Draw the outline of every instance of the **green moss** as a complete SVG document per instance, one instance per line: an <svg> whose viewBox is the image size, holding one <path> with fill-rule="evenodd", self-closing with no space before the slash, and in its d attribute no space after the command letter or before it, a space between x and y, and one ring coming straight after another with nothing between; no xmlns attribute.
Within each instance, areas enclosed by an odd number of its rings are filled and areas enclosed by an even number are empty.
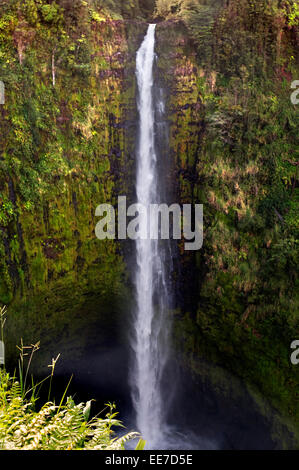
<svg viewBox="0 0 299 470"><path fill-rule="evenodd" d="M24 9L24 18L20 18L17 10L12 3L6 6L6 20L1 21L0 59L6 90L5 114L0 123L0 142L4 158L0 160L0 271L0 301L9 305L7 355L9 362L15 358L15 344L19 344L20 338L29 343L39 340L49 343L67 327L76 331L89 323L111 321L120 315L126 297L126 272L120 248L116 243L97 240L94 232L96 224L95 209L101 202L115 203L118 189L115 184L119 174L124 174L131 168L124 153L132 152L123 122L126 116L135 110L134 62L138 39L132 36L139 28L142 32L145 26L140 22L126 27L122 21L113 21L109 15L104 15L104 21L94 21L90 15L91 5L80 6L74 3L73 25L67 12L58 11L55 5L44 5L33 10ZM27 37L21 63L17 44L11 41L15 26L19 28L19 37ZM52 66L53 56L55 68L55 87L52 81ZM124 72L126 67L132 71L128 77ZM120 186L128 187L124 177Z"/></svg>
<svg viewBox="0 0 299 470"><path fill-rule="evenodd" d="M296 396L299 381L298 370L290 362L290 345L298 332L298 301L295 266L297 258L296 239L298 235L293 215L297 197L294 189L297 176L295 167L287 156L296 154L294 118L296 112L289 99L290 81L299 71L288 58L295 53L289 30L283 31L279 58L275 48L267 41L277 33L276 14L288 21L284 11L259 11L255 24L248 22L247 18L257 14L258 2L232 2L220 11L213 25L214 55L203 54L197 42L190 43L184 27L173 19L158 26L159 68L171 95L167 104L171 120L170 137L171 154L175 158L177 199L182 202L204 203L204 245L200 254L181 254L182 281L180 286L186 300L177 332L180 347L187 353L187 364L191 357L205 357L232 371L269 399L272 405L290 422L297 423L299 410ZM264 64L257 51L264 50ZM231 50L230 45L234 41L238 45ZM273 80L274 70L280 70ZM172 19L179 13L173 12ZM184 342L179 341L183 334Z"/></svg>
<svg viewBox="0 0 299 470"><path fill-rule="evenodd" d="M295 423L299 412L297 402L298 372L289 362L289 345L298 332L298 301L296 278L298 225L296 215L298 196L296 189L296 111L290 101L290 81L298 76L294 44L298 40L292 11L264 3L231 0L215 7L209 2L166 2L168 20L157 26L158 78L168 94L167 113L170 123L170 154L175 196L179 202L204 203L204 246L200 253L179 254L183 277L180 288L187 303L175 318L185 339L181 346L190 358L203 356L233 371L255 389L260 390L283 415ZM95 239L95 208L102 202L115 203L117 194L132 196L133 148L135 137L135 54L147 24L138 21L124 22L121 17L151 15L153 2L115 2L72 2L67 10L65 0L59 3L60 7L24 2L22 11L12 2L5 3L0 23L0 46L1 78L6 84L6 99L0 124L0 295L0 301L9 304L9 355L14 358L16 345L22 335L25 343L62 336L64 331L79 332L83 324L94 323L98 315L107 324L122 313L120 307L128 298L126 271L120 247L115 243ZM52 63L55 68L55 85L52 76Z"/></svg>

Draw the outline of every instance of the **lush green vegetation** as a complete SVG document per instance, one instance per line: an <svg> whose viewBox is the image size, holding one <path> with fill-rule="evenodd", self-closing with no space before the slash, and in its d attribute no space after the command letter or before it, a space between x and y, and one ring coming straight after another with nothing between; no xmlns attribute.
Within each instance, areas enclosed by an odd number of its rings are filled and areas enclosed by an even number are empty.
<svg viewBox="0 0 299 470"><path fill-rule="evenodd" d="M134 163L132 144L135 137L134 56L145 27L141 20L153 16L163 21L157 28L158 65L164 85L169 91L170 146L175 166L174 185L180 202L204 203L205 240L203 249L194 256L181 252L180 311L176 317L177 341L196 370L196 358L203 356L230 369L262 392L276 408L294 423L298 422L299 413L297 397L299 370L289 362L290 344L298 335L298 145L296 141L298 125L298 108L290 102L291 82L299 78L298 57L298 3L290 0L218 0L157 0L155 8L152 1L76 0L7 0L1 3L0 32L0 78L6 86L6 103L0 109L0 302L10 304L9 337L7 341L8 355L13 358L15 346L23 332L26 344L37 340L47 323L48 336L61 334L66 328L73 328L79 338L82 323L97 321L99 314L107 326L113 322L130 296L122 253L117 243L98 243L94 236L94 209L100 202L113 201L118 194L131 194ZM50 417L71 412L66 406L59 411L56 407ZM82 404L74 412L82 417ZM20 401L20 413L28 404Z"/></svg>
<svg viewBox="0 0 299 470"><path fill-rule="evenodd" d="M113 405L108 406L108 411L104 418L100 417L89 418L91 407L91 402L75 404L71 396L57 405L50 401L44 404L38 409L38 399L35 395L35 385L24 392L19 381L12 377L4 370L0 368L0 450L123 450L126 442L139 437L137 433L132 432L120 437L115 437L112 428L122 426L116 418L117 413L113 411Z"/></svg>
<svg viewBox="0 0 299 470"><path fill-rule="evenodd" d="M58 405L51 401L52 386L55 369L60 354L49 364L50 374L36 384L30 374L30 369L34 355L39 349L39 342L26 347L21 340L21 346L16 348L19 350L18 371L18 376L12 376L6 371L4 366L0 368L0 450L123 450L126 442L140 438L136 449L143 450L145 443L136 432L127 433L121 436L115 436L114 427L123 427L121 422L116 419L115 404L107 404L100 415L106 414L104 418L98 414L90 419L92 400L85 403L76 404L71 396L67 396L71 378L64 392ZM6 320L6 308L2 307L0 311L0 337L3 342L4 328ZM45 404L40 402L39 393L44 384L48 384L48 400Z"/></svg>
<svg viewBox="0 0 299 470"><path fill-rule="evenodd" d="M188 344L188 348L194 359L200 354L228 367L259 388L287 416L298 419L297 393L299 380L298 369L290 363L290 343L298 334L298 147L297 142L298 108L290 102L291 82L298 77L298 7L295 2L230 1L217 12L208 6L213 2L160 2L158 6L176 4L180 7L158 11L167 18L182 17L195 44L196 58L186 61L186 48L177 59L177 74L182 85L180 97L174 96L180 110L174 119L177 131L173 136L172 145L175 150L180 178L180 200L204 203L206 233L203 250L196 256L197 270L191 278L189 274L195 261L192 257L187 264L184 289L194 301L184 303L186 335L181 340L181 323L178 324L179 340ZM211 26L208 31L201 28L201 6L210 9ZM204 35L209 41L201 42Z"/></svg>
<svg viewBox="0 0 299 470"><path fill-rule="evenodd" d="M116 191L130 192L125 189L126 182L118 180L112 172L126 172L125 132L121 124L128 102L134 95L134 84L124 80L124 60L128 64L135 39L128 41L124 26L86 2L42 2L29 0L25 2L9 1L1 5L0 32L0 57L1 77L6 89L6 103L1 106L0 212L0 302L7 304L13 303L12 315L8 319L10 336L7 342L8 357L15 354L15 344L19 342L21 331L25 342L29 344L42 336L43 325L46 320L49 330L61 331L74 315L74 311L91 310L91 316L95 319L99 308L108 319L118 307L113 307L126 296L124 262L115 243L99 244L94 236L94 210L99 203L114 200ZM95 308L87 296L93 292L100 301ZM25 329L27 315L31 316L32 330ZM62 302L64 315L60 313ZM85 321L80 314L79 322ZM111 292L115 301L111 302Z"/></svg>

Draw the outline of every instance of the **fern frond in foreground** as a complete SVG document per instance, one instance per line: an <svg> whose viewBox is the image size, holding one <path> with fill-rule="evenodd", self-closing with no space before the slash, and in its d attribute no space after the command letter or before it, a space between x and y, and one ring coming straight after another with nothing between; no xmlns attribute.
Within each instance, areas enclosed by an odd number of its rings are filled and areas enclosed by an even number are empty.
<svg viewBox="0 0 299 470"><path fill-rule="evenodd" d="M20 384L4 370L0 368L0 450L7 450L19 449L26 450L78 450L82 449L89 450L122 450L126 441L141 437L137 433L133 432L121 437L114 437L113 426L123 426L116 418L117 413L113 412L114 405L109 405L109 411L104 418L96 417L89 420L91 402L76 404L71 397L67 398L66 403L58 406L52 402L47 402L39 411L35 411L35 398L31 399L24 398Z"/></svg>

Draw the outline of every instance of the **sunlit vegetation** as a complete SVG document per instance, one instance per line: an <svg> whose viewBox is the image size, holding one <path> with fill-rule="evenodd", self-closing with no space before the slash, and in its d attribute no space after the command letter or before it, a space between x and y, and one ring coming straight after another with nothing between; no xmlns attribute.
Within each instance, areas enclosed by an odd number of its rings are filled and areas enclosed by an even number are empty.
<svg viewBox="0 0 299 470"><path fill-rule="evenodd" d="M116 243L98 243L94 236L94 211L97 204L115 200L116 195L132 191L127 182L133 181L134 155L130 142L135 138L134 56L146 26L142 21L155 19L161 23L157 28L158 66L166 87L172 92L168 105L171 125L170 145L175 167L175 186L179 201L204 203L204 248L192 258L181 252L183 280L179 287L182 300L176 320L177 343L186 353L188 367L191 360L196 372L196 358L202 356L221 364L261 391L274 407L294 423L298 422L298 369L289 362L290 344L298 335L298 106L291 103L291 82L298 79L299 11L297 1L231 0L224 1L194 0L120 1L112 0L6 0L1 2L0 29L0 78L6 86L6 104L0 108L0 302L12 309L8 353L13 357L20 330L29 336L28 321L37 339L46 321L49 331L61 333L93 291L99 300L94 316L100 315L109 324L114 299L124 305L128 302L127 275L121 251ZM75 405L71 399L60 408L50 402L38 412L32 402L22 397L16 380L2 372L2 416L16 414L26 427L25 440L5 420L10 442L2 445L34 446L30 428L33 419L50 425L61 421L64 434L66 416L77 422L75 435L66 445L84 447L94 442L88 433L95 431L94 421L90 426L84 417L85 405ZM102 445L109 446L111 416L98 425L104 430ZM55 446L56 435L47 434L47 446Z"/></svg>
<svg viewBox="0 0 299 470"><path fill-rule="evenodd" d="M30 373L30 368L34 354L39 350L39 342L25 347L22 341L19 347L18 373L12 376L0 365L0 450L123 450L126 442L139 438L138 449L142 450L145 444L138 433L134 432L127 433L120 436L115 434L115 428L122 427L122 423L116 418L115 405L111 404L106 405L103 411L98 415L90 417L91 413L92 400L85 403L76 404L72 397L67 395L71 378L58 404L51 400L52 384L56 364L60 356L58 355L49 366L50 375L36 383ZM4 328L6 317L6 307L0 309L0 337L3 342ZM41 386L48 386L48 401L44 404L39 397Z"/></svg>
<svg viewBox="0 0 299 470"><path fill-rule="evenodd" d="M198 276L192 285L198 286L197 305L197 313L186 312L186 340L191 354L209 356L236 371L248 381L258 385L277 407L283 406L287 416L299 416L296 401L299 374L289 361L289 346L292 338L298 334L298 214L298 181L297 108L290 101L291 83L298 75L298 7L295 2L232 1L224 2L224 8L214 10L214 2L158 2L159 12L167 18L181 17L189 30L197 52L196 65L199 70L196 84L198 92L197 101L179 118L180 130L173 144L182 148L188 132L189 121L199 114L201 138L195 143L196 177L192 180L189 176L194 163L189 154L185 159L185 178L181 177L180 194L187 200L196 200L204 204L206 231L203 253L198 256ZM200 27L201 8L210 10L211 25L208 32ZM191 86L190 80L185 83L186 93ZM206 35L207 41L202 41L202 35Z"/></svg>

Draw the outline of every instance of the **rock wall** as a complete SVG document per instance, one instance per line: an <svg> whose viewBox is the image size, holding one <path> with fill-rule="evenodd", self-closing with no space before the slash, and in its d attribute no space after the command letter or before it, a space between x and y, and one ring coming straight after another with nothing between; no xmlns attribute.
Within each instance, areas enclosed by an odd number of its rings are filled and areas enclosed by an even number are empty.
<svg viewBox="0 0 299 470"><path fill-rule="evenodd" d="M114 202L120 193L134 199L135 164L134 147L136 132L135 55L147 27L142 20L133 20L130 10L124 22L121 10L110 14L90 2L73 2L74 13L66 15L57 7L39 8L28 0L23 10L11 8L10 2L4 2L0 25L1 80L6 84L6 103L0 107L0 302L9 306L6 329L7 356L10 364L14 365L20 338L26 345L41 340L41 355L38 362L47 365L60 351L66 359L68 372L84 357L91 357L94 346L106 357L101 368L109 368L111 344L117 349L112 368L117 367L126 347L127 315L133 301L130 274L131 244L97 240L94 233L96 223L95 210L99 203ZM169 184L173 189L175 202L204 203L205 239L203 249L187 255L181 242L178 246L179 257L174 278L176 301L174 312L176 345L183 363L199 375L201 357L232 370L261 393L281 412L292 428L298 414L296 395L299 374L289 360L289 346L297 331L295 284L296 279L294 198L296 182L294 162L289 157L295 150L295 118L289 99L289 83L295 71L297 32L291 24L283 25L280 15L254 11L254 3L229 1L215 20L209 19L209 49L204 51L200 23L198 34L196 21L200 12L184 21L174 15L157 26L157 77L165 93L169 130ZM126 380L126 363L120 362L121 382Z"/></svg>
<svg viewBox="0 0 299 470"><path fill-rule="evenodd" d="M294 127L288 125L293 116L287 87L281 84L280 74L286 73L278 68L274 79L261 78L260 86L254 85L259 76L258 54L245 52L241 40L235 61L241 60L246 64L238 71L229 71L229 59L224 67L218 62L217 55L223 61L227 53L223 26L227 21L228 35L232 33L230 19L235 6L232 1L230 7L214 25L214 43L212 56L204 55L184 23L173 18L158 25L157 32L158 40L159 72L168 91L167 107L170 124L170 154L174 167L172 178L177 201L184 203L199 203L204 205L204 244L201 250L189 254L183 251L183 242L179 244L180 261L174 279L176 287L175 336L178 350L183 352L183 362L201 377L201 359L208 360L235 373L258 393L262 394L282 415L298 439L296 389L298 385L298 369L290 362L290 344L296 336L298 317L296 313L295 275L293 261L295 228L291 209L294 199L295 173L285 160L285 151L295 152ZM287 59L291 42L290 31L287 27L282 36L281 54L286 54L282 70L293 70ZM267 73L271 77L275 68L277 50L268 49ZM254 47L260 47L258 33L251 40ZM252 79L246 68L257 67ZM276 213L286 210L284 222ZM271 108L270 102L277 99L277 106ZM240 37L239 22L235 36ZM277 264L279 251L282 263ZM293 175L287 184L287 174Z"/></svg>
<svg viewBox="0 0 299 470"><path fill-rule="evenodd" d="M127 23L107 18L90 22L89 26L67 38L64 50L60 44L50 47L41 26L25 45L21 65L14 39L16 28L20 29L19 35L26 35L30 25L8 13L2 24L10 34L1 45L7 56L2 75L6 90L6 101L1 110L0 246L1 254L0 301L9 306L7 322L7 360L14 361L17 353L16 346L22 338L25 345L41 340L41 347L48 357L58 345L64 349L66 343L72 350L71 354L81 354L85 343L94 339L94 324L104 326L98 342L109 342L109 328L113 330L111 334L119 338L118 321L132 295L127 288L127 274L120 245L112 241L99 241L95 236L95 208L103 202L115 203L118 195L132 193L131 175L134 169L135 109L135 53L147 26L139 22ZM86 338L81 335L81 328L87 328ZM55 85L53 81L53 60L55 65Z"/></svg>

